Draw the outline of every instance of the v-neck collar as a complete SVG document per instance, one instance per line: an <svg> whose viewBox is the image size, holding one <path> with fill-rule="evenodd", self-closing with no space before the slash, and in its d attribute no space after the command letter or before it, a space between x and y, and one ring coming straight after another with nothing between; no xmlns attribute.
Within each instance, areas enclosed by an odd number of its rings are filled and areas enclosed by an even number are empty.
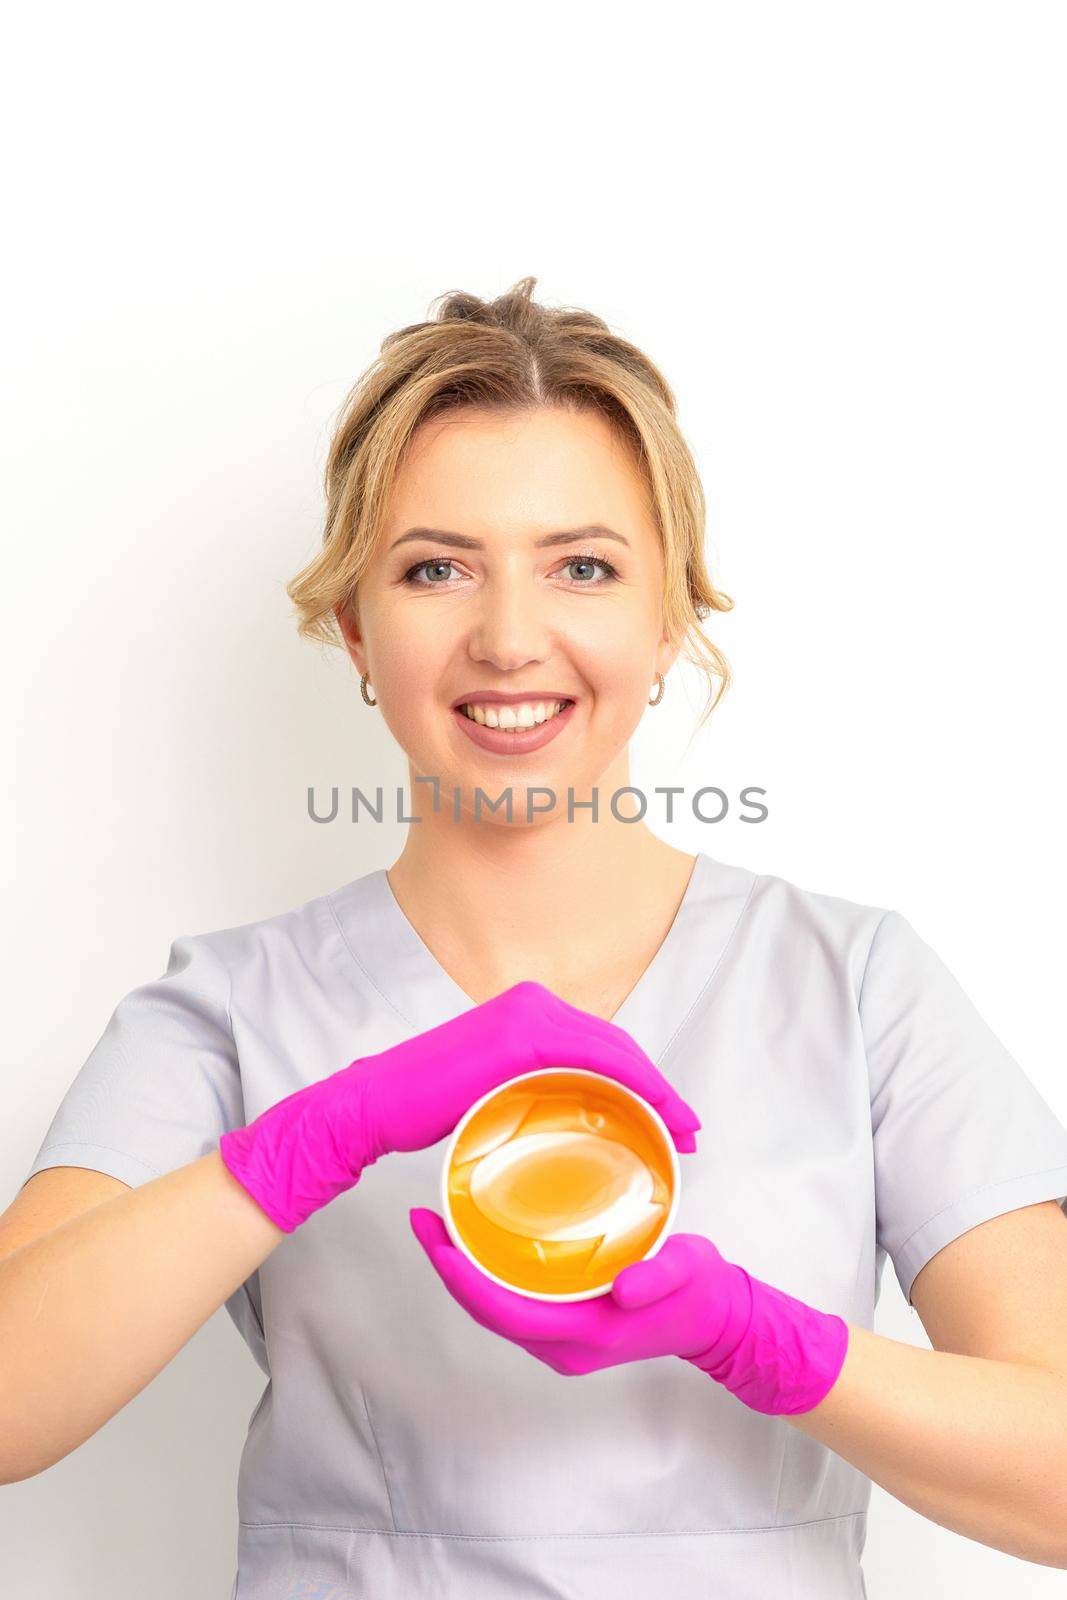
<svg viewBox="0 0 1067 1600"><path fill-rule="evenodd" d="M697 852L690 878L666 937L610 1021L627 1030L652 1060L659 1060L667 1051L704 989L712 982L722 956L758 879L753 872ZM328 897L341 924L352 957L390 1008L418 1033L471 1009L475 1003L436 959L399 905L383 867L354 880Z"/></svg>

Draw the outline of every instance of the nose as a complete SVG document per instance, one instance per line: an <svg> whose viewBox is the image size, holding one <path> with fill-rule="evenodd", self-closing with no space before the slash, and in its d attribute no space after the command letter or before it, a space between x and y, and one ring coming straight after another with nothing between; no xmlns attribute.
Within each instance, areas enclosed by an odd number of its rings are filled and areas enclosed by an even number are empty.
<svg viewBox="0 0 1067 1600"><path fill-rule="evenodd" d="M481 588L469 617L468 651L472 660L489 663L502 671L520 668L531 662L543 661L552 654L553 637L548 614L548 597L540 595L535 580L515 568L495 573Z"/></svg>

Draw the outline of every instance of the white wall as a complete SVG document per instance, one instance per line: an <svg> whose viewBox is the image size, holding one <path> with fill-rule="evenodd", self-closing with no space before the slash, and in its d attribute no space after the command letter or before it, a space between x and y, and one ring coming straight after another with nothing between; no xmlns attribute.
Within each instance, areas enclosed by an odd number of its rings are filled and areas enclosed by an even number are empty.
<svg viewBox="0 0 1067 1600"><path fill-rule="evenodd" d="M396 857L401 830L312 825L304 809L307 784L402 782L404 765L361 700L352 668L297 640L283 588L318 540L319 480L332 412L387 330L425 316L430 297L456 286L492 295L532 272L542 299L591 307L650 352L668 374L706 481L714 572L737 606L717 627L737 683L685 760L699 686L677 686L643 725L635 782L766 786L767 823L678 826L671 839L825 891L902 910L947 962L1062 1120L1067 1121L1062 1033L1064 476L1064 14L1057 4L779 4L744 7L413 6L371 15L355 6L64 4L16 17L1 101L11 182L3 276L6 693L18 771L4 836L18 847L7 895L0 1205L14 1194L58 1102L122 993L161 972L172 936L267 916ZM52 1471L0 1493L6 1590L116 1600L227 1594L234 1566L236 1461L263 1379L221 1310L140 1397ZM928 1522L875 1487L865 1566L870 1596L938 1600L949 1581L977 1596L1058 1596L1063 1574L1012 1559ZM877 1331L925 1344L888 1271Z"/></svg>

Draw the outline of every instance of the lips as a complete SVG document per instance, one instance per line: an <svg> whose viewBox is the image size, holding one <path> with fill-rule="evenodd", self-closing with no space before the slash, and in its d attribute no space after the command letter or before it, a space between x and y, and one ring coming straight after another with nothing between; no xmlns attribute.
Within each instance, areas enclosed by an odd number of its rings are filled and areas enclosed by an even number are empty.
<svg viewBox="0 0 1067 1600"><path fill-rule="evenodd" d="M572 701L576 698L558 690L532 690L524 692L502 692L473 690L456 698L451 705L452 710L468 704L493 705L515 705L525 703L547 703L561 701Z"/></svg>
<svg viewBox="0 0 1067 1600"><path fill-rule="evenodd" d="M573 702L567 699L558 698L553 700L508 702L465 702L456 708L470 719L478 723L507 730L526 729L544 722L558 715L560 711Z"/></svg>
<svg viewBox="0 0 1067 1600"><path fill-rule="evenodd" d="M569 701L558 713L528 728L510 729L491 728L470 718L460 705L453 707L450 714L464 736L481 749L490 753L517 756L538 750L562 733L568 726L575 712L575 701Z"/></svg>

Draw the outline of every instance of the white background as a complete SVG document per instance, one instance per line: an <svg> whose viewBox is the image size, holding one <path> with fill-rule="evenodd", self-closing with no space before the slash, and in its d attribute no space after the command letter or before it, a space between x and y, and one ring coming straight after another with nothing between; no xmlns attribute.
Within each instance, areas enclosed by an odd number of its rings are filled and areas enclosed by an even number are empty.
<svg viewBox="0 0 1067 1600"><path fill-rule="evenodd" d="M701 687L677 668L635 743L635 783L766 787L766 823L651 823L673 842L862 902L899 908L940 954L1064 1122L1062 766L1065 485L1064 13L1058 4L763 4L756 6L416 6L373 14L351 4L22 7L23 11L10 25L1 98L7 164L3 315L4 684L17 763L7 892L0 1205L16 1192L55 1108L123 993L162 972L172 937L267 917L397 857L403 830L308 821L307 785L402 783L406 769L347 663L297 639L283 586L317 546L322 466L333 412L388 330L426 317L431 298L452 287L492 296L534 273L540 299L591 308L653 356L671 381L708 492L711 571L737 606L709 624L735 668L735 687L686 754ZM224 1597L234 1569L236 1464L262 1377L221 1309L153 1383L83 1447L41 1476L0 1491L5 1591L92 1599ZM864 1566L871 1599L939 1600L949 1583L974 1596L1061 1596L1064 1574L1014 1559L926 1521L875 1486ZM887 1265L877 1331L925 1345Z"/></svg>

